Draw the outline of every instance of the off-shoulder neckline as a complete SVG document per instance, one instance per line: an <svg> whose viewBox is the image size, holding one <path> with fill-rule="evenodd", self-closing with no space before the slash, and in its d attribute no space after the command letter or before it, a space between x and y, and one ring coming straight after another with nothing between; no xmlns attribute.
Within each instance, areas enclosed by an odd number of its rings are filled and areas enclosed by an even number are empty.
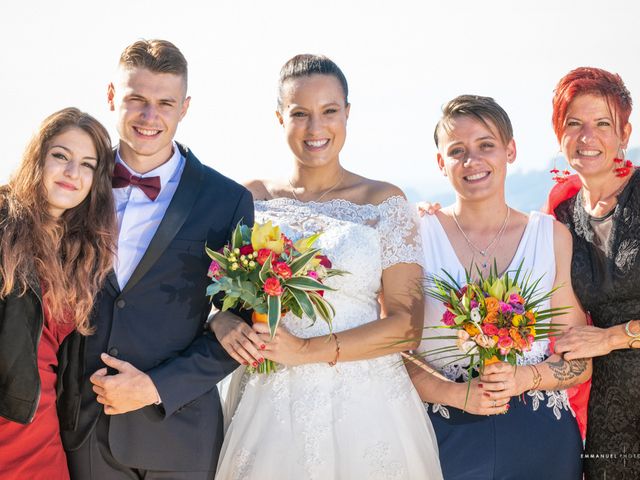
<svg viewBox="0 0 640 480"><path fill-rule="evenodd" d="M357 207L369 207L376 208L395 200L398 200L402 202L408 203L408 200L401 195L391 195L378 204L367 203L363 204L356 203L343 198L335 198L320 202L316 201L303 201L289 197L279 197L263 200L254 200L254 204L287 204L310 205L324 206L334 204L348 204Z"/></svg>

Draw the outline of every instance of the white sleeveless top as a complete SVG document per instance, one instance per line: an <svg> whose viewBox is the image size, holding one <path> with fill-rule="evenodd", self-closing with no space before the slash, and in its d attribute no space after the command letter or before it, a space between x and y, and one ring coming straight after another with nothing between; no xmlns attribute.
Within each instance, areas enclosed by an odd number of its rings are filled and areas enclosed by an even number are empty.
<svg viewBox="0 0 640 480"><path fill-rule="evenodd" d="M522 272L531 272L531 280L541 279L538 288L544 292L550 291L554 286L556 270L553 235L553 217L534 210L530 213L528 222L515 254L507 270L515 271L522 261ZM444 269L460 284L464 284L466 278L465 268L460 262L437 216L433 215L425 215L421 221L421 230L423 245L425 271L427 276L442 275ZM560 420L562 411L568 411L575 416L570 407L566 391L536 391L526 391L526 396L532 403L533 411L543 406L552 409L556 418ZM451 364L451 358L438 358L430 355L426 361L449 379L455 381L468 380L468 358ZM542 339L535 342L530 351L525 353L523 358L518 358L518 364L523 365L541 363L551 354L549 339ZM425 296L425 326L440 326L444 307L438 300ZM420 353L452 344L451 339L422 340L418 349ZM425 329L422 337L450 336L451 332L445 329ZM449 418L448 407L438 404L424 404L443 417ZM549 308L549 301L540 304L541 309Z"/></svg>
<svg viewBox="0 0 640 480"><path fill-rule="evenodd" d="M542 278L539 284L540 291L548 292L554 287L555 273L556 269L553 238L553 217L534 210L531 214L515 254L507 270L515 271L522 262L522 272L531 272L531 280ZM445 269L461 286L465 281L465 267L460 262L437 216L433 215L425 215L421 222L421 227L426 273L428 277L435 275L442 276ZM439 358L429 355L427 362L452 381L461 378L467 381L467 368L470 362L466 359L452 364L450 358ZM524 358L518 358L518 364L535 364L545 360L550 355L549 339L542 339L535 342L530 351L525 353ZM425 326L442 326L441 320L444 309L442 303L428 295L425 300ZM450 339L436 340L422 340L419 351L424 352L452 344ZM452 335L447 329L425 329L422 337L431 337ZM549 308L549 301L540 305L541 309Z"/></svg>

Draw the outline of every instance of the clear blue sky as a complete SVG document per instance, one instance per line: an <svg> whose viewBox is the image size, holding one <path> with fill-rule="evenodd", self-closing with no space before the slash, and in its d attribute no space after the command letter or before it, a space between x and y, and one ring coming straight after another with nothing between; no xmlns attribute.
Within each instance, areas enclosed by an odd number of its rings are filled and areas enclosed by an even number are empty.
<svg viewBox="0 0 640 480"><path fill-rule="evenodd" d="M112 77L121 49L138 38L167 38L180 47L190 63L191 109L179 128L177 139L188 144L203 161L237 180L286 174L290 158L274 115L277 74L281 65L294 53L323 53L333 58L345 71L350 84L352 106L347 143L342 156L343 164L354 171L424 192L425 198L448 187L436 168L432 132L442 104L459 93L474 93L493 96L512 116L518 148L517 171L543 169L558 150L550 125L552 89L559 78L572 68L583 65L598 66L620 73L640 107L640 37L638 30L640 4L629 1L484 1L338 1L309 2L304 0L260 1L171 2L164 0L114 0L109 2L41 1L3 2L0 8L2 114L0 128L4 157L0 167L0 180L5 181L18 161L25 143L42 118L57 109L73 105L88 111L104 122L115 136L114 119L107 109L106 86ZM631 145L640 145L640 130L632 136ZM631 119L639 127L637 108Z"/></svg>

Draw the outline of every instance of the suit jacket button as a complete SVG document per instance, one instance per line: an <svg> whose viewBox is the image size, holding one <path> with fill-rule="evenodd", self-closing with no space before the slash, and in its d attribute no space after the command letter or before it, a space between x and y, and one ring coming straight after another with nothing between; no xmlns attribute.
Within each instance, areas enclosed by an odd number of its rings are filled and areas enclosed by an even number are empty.
<svg viewBox="0 0 640 480"><path fill-rule="evenodd" d="M116 306L121 309L125 307L126 305L126 301L123 299L118 299L116 302Z"/></svg>
<svg viewBox="0 0 640 480"><path fill-rule="evenodd" d="M110 356L117 357L119 353L118 349L114 347L111 347L108 352Z"/></svg>

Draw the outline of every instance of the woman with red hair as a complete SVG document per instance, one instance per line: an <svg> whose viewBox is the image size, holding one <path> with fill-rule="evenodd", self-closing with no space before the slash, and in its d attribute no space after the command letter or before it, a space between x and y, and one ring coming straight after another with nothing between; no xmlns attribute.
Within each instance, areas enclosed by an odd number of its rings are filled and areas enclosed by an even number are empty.
<svg viewBox="0 0 640 480"><path fill-rule="evenodd" d="M631 130L629 120L632 104L630 94L619 76L600 69L582 67L569 72L557 85L553 102L553 125L563 153L577 173L576 177L566 177L555 171L560 183L550 194L549 208L573 233L572 284L585 310L590 312L593 325L573 327L556 342L555 350L566 359L593 358L592 388L588 408L588 423L584 466L587 479L618 478L640 478L640 431L637 424L640 419L640 377L636 374L640 369L640 332L640 298L636 280L640 274L640 175L624 157Z"/></svg>

